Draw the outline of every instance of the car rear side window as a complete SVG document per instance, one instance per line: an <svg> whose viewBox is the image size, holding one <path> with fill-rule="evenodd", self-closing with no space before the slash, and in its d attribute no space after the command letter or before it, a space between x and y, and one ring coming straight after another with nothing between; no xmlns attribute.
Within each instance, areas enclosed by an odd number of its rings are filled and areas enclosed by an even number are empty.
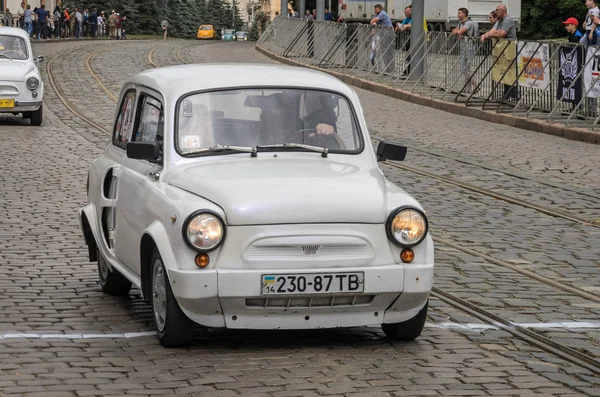
<svg viewBox="0 0 600 397"><path fill-rule="evenodd" d="M113 139L113 144L118 147L125 150L128 142L132 141L134 122L134 115L136 94L135 90L130 90L125 95L121 104L114 130Z"/></svg>

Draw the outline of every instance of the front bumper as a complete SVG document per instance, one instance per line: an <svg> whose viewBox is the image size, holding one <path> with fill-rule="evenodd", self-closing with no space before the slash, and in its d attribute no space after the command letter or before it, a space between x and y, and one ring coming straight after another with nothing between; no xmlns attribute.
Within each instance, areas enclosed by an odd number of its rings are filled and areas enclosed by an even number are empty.
<svg viewBox="0 0 600 397"><path fill-rule="evenodd" d="M15 106L8 108L0 108L0 113L17 113L37 111L42 105L42 101L15 101Z"/></svg>
<svg viewBox="0 0 600 397"><path fill-rule="evenodd" d="M265 270L238 270L212 269L189 271L169 269L169 277L174 295L186 315L199 324L210 327L222 327L242 329L306 329L360 326L402 322L414 317L427 301L433 282L433 265L394 265L354 268L338 268L309 270L305 269ZM364 272L364 291L359 294L272 296L261 295L261 278L262 274L333 273L339 272Z"/></svg>

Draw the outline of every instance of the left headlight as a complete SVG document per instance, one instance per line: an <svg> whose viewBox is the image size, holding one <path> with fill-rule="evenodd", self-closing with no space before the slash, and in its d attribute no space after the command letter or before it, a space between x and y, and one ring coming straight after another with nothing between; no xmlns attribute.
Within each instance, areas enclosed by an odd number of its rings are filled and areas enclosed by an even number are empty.
<svg viewBox="0 0 600 397"><path fill-rule="evenodd" d="M34 77L29 77L31 78L27 79L26 84L29 90L36 90L39 86L39 81L38 79Z"/></svg>
<svg viewBox="0 0 600 397"><path fill-rule="evenodd" d="M428 231L428 221L424 214L418 209L410 207L404 207L398 209L391 213L386 224L387 234L391 241L397 245L407 248L414 246L422 242L426 236Z"/></svg>
<svg viewBox="0 0 600 397"><path fill-rule="evenodd" d="M203 252L208 252L213 250L220 246L224 239L225 233L225 227L223 222L217 214L207 211L200 211L189 216L184 223L183 228L183 236L187 244L194 249Z"/></svg>

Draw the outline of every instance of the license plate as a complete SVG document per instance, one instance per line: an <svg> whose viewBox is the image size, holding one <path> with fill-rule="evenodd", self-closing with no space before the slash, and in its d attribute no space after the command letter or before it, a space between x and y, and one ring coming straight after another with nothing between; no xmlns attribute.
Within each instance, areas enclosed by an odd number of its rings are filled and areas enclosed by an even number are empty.
<svg viewBox="0 0 600 397"><path fill-rule="evenodd" d="M0 108L10 108L14 107L14 99L0 99Z"/></svg>
<svg viewBox="0 0 600 397"><path fill-rule="evenodd" d="M288 295L311 294L357 293L364 292L364 272L356 272L354 273L334 273L312 274L290 274L280 275L274 274L262 276L262 295Z"/></svg>

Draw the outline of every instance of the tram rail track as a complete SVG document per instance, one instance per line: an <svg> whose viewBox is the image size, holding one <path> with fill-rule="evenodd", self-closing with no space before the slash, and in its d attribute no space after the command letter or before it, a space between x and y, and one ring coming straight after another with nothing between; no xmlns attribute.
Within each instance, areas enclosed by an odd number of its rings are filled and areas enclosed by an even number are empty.
<svg viewBox="0 0 600 397"><path fill-rule="evenodd" d="M486 323L505 331L529 344L580 367L587 369L595 374L600 374L600 361L593 357L551 339L536 332L529 330L457 296L444 291L434 286L431 295L443 302Z"/></svg>

